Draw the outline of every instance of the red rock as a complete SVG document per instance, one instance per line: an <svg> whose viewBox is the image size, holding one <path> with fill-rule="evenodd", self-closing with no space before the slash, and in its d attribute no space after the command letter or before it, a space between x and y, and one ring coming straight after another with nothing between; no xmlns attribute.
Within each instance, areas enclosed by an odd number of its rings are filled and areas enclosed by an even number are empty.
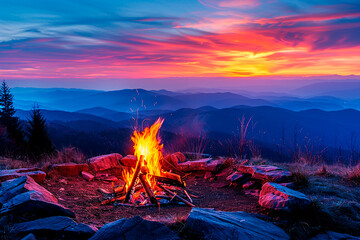
<svg viewBox="0 0 360 240"><path fill-rule="evenodd" d="M254 186L255 185L255 181L249 181L244 184L242 186L243 189L248 189Z"/></svg>
<svg viewBox="0 0 360 240"><path fill-rule="evenodd" d="M19 169L3 170L0 170L0 182L12 179L17 178L24 176L31 176L37 183L45 181L46 173L42 171L34 171L34 168L26 169L27 168L23 168Z"/></svg>
<svg viewBox="0 0 360 240"><path fill-rule="evenodd" d="M85 171L82 171L81 174L84 179L88 181L92 181L94 178L95 177L91 174Z"/></svg>
<svg viewBox="0 0 360 240"><path fill-rule="evenodd" d="M193 161L189 161L182 163L180 163L178 164L178 168L183 171L205 171L208 169L208 165L210 170L211 169L214 167L211 164L212 161L218 161L211 158L205 158L207 159L202 159Z"/></svg>
<svg viewBox="0 0 360 240"><path fill-rule="evenodd" d="M58 174L62 176L74 176L81 175L79 174L83 171L88 171L89 169L89 168L88 164L84 164L68 163L65 163L61 164L55 164L50 166L48 174L54 174L54 173Z"/></svg>
<svg viewBox="0 0 360 240"><path fill-rule="evenodd" d="M308 197L302 193L280 185L276 183L267 182L263 186L261 190L259 199L259 203L262 207L274 210L279 210L289 212L296 209L300 209L308 207L310 205L310 201Z"/></svg>
<svg viewBox="0 0 360 240"><path fill-rule="evenodd" d="M121 155L117 153L112 153L114 154L103 155L95 157L92 158L88 160L91 168L94 172L106 170L120 165L119 162L120 159L122 159L122 155Z"/></svg>
<svg viewBox="0 0 360 240"><path fill-rule="evenodd" d="M238 171L242 173L247 173L252 174L252 178L255 179L260 180L264 182L286 182L290 180L291 180L291 172L288 171L284 169L274 166L267 165L251 166L250 166L243 165L238 167Z"/></svg>
<svg viewBox="0 0 360 240"><path fill-rule="evenodd" d="M128 167L132 167L135 168L137 163L137 158L133 155L128 155L124 157L120 160L120 162L121 164Z"/></svg>
<svg viewBox="0 0 360 240"><path fill-rule="evenodd" d="M178 163L182 163L186 161L185 155L184 154L180 152L177 152L172 155L175 155L177 157L178 161Z"/></svg>

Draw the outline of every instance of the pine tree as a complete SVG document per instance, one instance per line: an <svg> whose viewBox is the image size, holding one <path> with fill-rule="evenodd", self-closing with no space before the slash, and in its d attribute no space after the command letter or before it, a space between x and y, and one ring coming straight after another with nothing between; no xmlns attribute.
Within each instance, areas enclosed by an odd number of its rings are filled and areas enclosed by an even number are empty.
<svg viewBox="0 0 360 240"><path fill-rule="evenodd" d="M7 136L6 145L7 150L18 151L24 147L25 143L24 138L24 134L22 130L20 122L18 118L14 116L15 112L16 112L13 105L13 96L8 86L4 80L0 87L0 125L6 129Z"/></svg>
<svg viewBox="0 0 360 240"><path fill-rule="evenodd" d="M28 121L28 137L29 149L29 153L31 157L36 157L46 153L50 153L54 151L54 147L49 137L46 126L46 120L39 108L38 105L34 105L33 109L32 109L30 114L30 118Z"/></svg>

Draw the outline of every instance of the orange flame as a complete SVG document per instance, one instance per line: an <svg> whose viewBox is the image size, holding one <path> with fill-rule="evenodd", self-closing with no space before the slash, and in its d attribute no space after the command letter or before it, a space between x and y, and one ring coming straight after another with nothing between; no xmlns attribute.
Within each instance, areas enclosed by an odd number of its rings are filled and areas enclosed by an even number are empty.
<svg viewBox="0 0 360 240"><path fill-rule="evenodd" d="M163 157L162 152L163 145L161 144L161 140L158 136L158 132L163 123L163 119L159 118L150 128L146 127L142 132L135 130L131 139L134 144L134 154L138 160L142 154L144 157L144 165L142 169L146 169L147 173L147 179L151 186L151 187L155 187L155 181L150 175L161 176L161 169L162 167L160 162ZM127 171L123 171L123 178L126 184L130 182L134 174L133 169L129 172Z"/></svg>

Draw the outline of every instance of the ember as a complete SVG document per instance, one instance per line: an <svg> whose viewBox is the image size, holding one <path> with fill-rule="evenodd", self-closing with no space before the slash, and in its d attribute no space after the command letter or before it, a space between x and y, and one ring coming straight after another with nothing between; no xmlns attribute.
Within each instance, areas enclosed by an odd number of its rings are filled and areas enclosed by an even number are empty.
<svg viewBox="0 0 360 240"><path fill-rule="evenodd" d="M179 175L172 173L163 171L161 163L163 159L162 150L163 146L158 135L159 130L162 125L164 120L160 118L149 128L149 126L142 131L135 130L131 139L134 144L134 154L137 159L136 168L124 169L122 175L125 184L122 186L115 187L113 194L106 194L106 199L101 203L102 205L114 202L118 205L139 207L146 206L157 206L161 204L171 204L176 203L185 204L189 206L194 207L190 196L185 189L186 185Z"/></svg>

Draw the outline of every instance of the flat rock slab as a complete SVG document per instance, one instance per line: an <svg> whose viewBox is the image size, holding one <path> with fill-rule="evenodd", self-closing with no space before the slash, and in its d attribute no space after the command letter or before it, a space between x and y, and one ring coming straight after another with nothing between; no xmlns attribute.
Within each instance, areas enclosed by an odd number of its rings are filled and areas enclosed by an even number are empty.
<svg viewBox="0 0 360 240"><path fill-rule="evenodd" d="M185 230L191 234L194 239L221 240L225 239L240 240L281 240L290 239L288 235L280 228L272 224L259 219L253 215L245 212L227 212L217 211L210 209L193 208L187 220Z"/></svg>
<svg viewBox="0 0 360 240"><path fill-rule="evenodd" d="M34 234L31 233L27 235L23 238L20 240L36 240L36 238Z"/></svg>
<svg viewBox="0 0 360 240"><path fill-rule="evenodd" d="M87 239L94 235L95 231L89 226L81 223L79 224L67 217L59 216L44 218L32 221L15 224L10 232L10 235L15 236L23 236L30 233L34 234L38 238L42 238L44 237L54 239Z"/></svg>
<svg viewBox="0 0 360 240"><path fill-rule="evenodd" d="M89 171L89 167L88 164L84 164L68 163L65 163L61 164L54 164L49 167L49 171L48 174L57 174L63 176L78 176L83 171Z"/></svg>
<svg viewBox="0 0 360 240"><path fill-rule="evenodd" d="M191 161L188 161L181 163L178 164L178 169L182 171L216 171L220 165L221 166L223 163L223 161L221 160L215 160L211 158L207 158L203 159Z"/></svg>
<svg viewBox="0 0 360 240"><path fill-rule="evenodd" d="M260 192L259 200L259 204L263 207L269 209L290 212L297 209L301 209L309 207L310 201L308 197L302 193L280 185L276 183L267 182L263 186Z"/></svg>
<svg viewBox="0 0 360 240"><path fill-rule="evenodd" d="M92 170L96 172L106 170L120 165L119 161L122 159L122 155L117 153L112 153L112 154L97 156L92 158L88 160L90 166Z"/></svg>
<svg viewBox="0 0 360 240"><path fill-rule="evenodd" d="M251 174L253 179L262 180L260 181L267 182L287 182L291 181L291 179L292 175L290 171L274 166L267 165L251 166L241 165L243 166L239 166L237 170L242 173L247 173Z"/></svg>
<svg viewBox="0 0 360 240"><path fill-rule="evenodd" d="M38 219L38 218L54 216L68 216L73 218L76 216L73 212L59 204L54 201L53 197L34 190L22 193L12 198L3 205L0 211L0 215L6 215L11 214L18 218L25 218L29 220Z"/></svg>
<svg viewBox="0 0 360 240"><path fill-rule="evenodd" d="M180 240L180 238L166 226L162 223L145 220L138 216L128 219L121 219L114 222L108 223L98 230L96 234L88 240Z"/></svg>
<svg viewBox="0 0 360 240"><path fill-rule="evenodd" d="M0 188L0 206L4 204L12 198L22 193L34 190L40 192L46 199L50 199L51 201L52 202L57 203L57 200L55 196L37 183L29 176L24 176L19 178L3 182Z"/></svg>
<svg viewBox="0 0 360 240"><path fill-rule="evenodd" d="M30 176L37 182L42 182L45 180L46 174L45 172L37 170L39 169L37 168L20 168L20 169L0 170L0 182L1 182L12 179L17 178L24 176Z"/></svg>
<svg viewBox="0 0 360 240"><path fill-rule="evenodd" d="M322 234L318 234L318 235L310 239L313 240L359 240L360 238L360 237L356 237L348 234L339 233L330 231L327 232Z"/></svg>

